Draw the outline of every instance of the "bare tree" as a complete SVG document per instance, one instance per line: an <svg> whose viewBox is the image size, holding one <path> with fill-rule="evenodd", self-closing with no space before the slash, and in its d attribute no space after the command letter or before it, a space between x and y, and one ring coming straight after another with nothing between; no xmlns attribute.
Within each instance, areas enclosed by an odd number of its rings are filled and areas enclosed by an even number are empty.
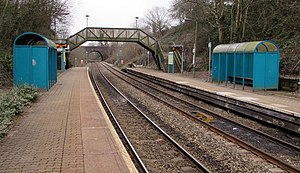
<svg viewBox="0 0 300 173"><path fill-rule="evenodd" d="M164 35L171 25L171 21L169 15L169 10L164 7L154 7L153 9L149 10L146 14L144 19L142 19L145 25L144 27L147 28L151 28L151 30L152 34L156 37L160 37Z"/></svg>
<svg viewBox="0 0 300 173"><path fill-rule="evenodd" d="M242 41L245 36L246 23L248 14L249 7L254 0L175 0L172 6L172 16L177 19L182 20L186 17L193 18L199 22L204 24L208 24L209 28L213 28L217 31L218 37L218 42L221 43L228 41L224 37L227 32L230 32L230 42Z"/></svg>

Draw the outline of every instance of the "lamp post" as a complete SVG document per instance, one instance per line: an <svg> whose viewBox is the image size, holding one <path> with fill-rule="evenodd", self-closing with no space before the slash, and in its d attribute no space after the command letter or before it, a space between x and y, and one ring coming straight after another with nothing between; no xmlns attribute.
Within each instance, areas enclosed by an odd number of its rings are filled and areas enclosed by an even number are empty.
<svg viewBox="0 0 300 173"><path fill-rule="evenodd" d="M208 70L208 83L210 81L211 71L211 65L210 67L211 61L211 52L212 46L211 42L208 43L209 53L209 57Z"/></svg>
<svg viewBox="0 0 300 173"><path fill-rule="evenodd" d="M149 65L150 61L149 63L150 59L150 53L151 52L147 51L148 58L147 56L148 60L147 58L147 67L151 66Z"/></svg>
<svg viewBox="0 0 300 173"><path fill-rule="evenodd" d="M84 16L86 17L86 27L88 27L88 21L89 15Z"/></svg>
<svg viewBox="0 0 300 173"><path fill-rule="evenodd" d="M186 18L183 20L188 21L195 21L196 28L195 29L195 39L194 43L193 56L193 78L195 78L195 63L196 51L197 37L198 33L197 35L198 31L198 27L197 24L198 26L197 17L196 19Z"/></svg>
<svg viewBox="0 0 300 173"><path fill-rule="evenodd" d="M86 51L85 54L85 62L87 65L88 61L88 51Z"/></svg>
<svg viewBox="0 0 300 173"><path fill-rule="evenodd" d="M136 28L138 28L138 21L139 17L135 17L136 24Z"/></svg>

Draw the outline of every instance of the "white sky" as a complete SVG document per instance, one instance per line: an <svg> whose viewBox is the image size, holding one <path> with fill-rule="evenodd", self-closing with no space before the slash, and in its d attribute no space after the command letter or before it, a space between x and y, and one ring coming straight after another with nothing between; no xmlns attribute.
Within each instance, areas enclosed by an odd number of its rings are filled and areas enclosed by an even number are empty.
<svg viewBox="0 0 300 173"><path fill-rule="evenodd" d="M86 27L86 15L89 15L88 24L89 27L131 27L135 22L135 17L143 18L146 13L148 9L149 10L156 6L163 6L169 8L172 0L74 0L74 6L70 14L73 16L72 25L74 26L70 26L70 34L72 35Z"/></svg>

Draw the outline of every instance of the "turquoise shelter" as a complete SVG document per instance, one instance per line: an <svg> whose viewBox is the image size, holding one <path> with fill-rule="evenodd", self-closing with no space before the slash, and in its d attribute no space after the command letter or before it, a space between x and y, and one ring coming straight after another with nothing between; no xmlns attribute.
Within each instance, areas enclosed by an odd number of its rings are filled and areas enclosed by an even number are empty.
<svg viewBox="0 0 300 173"><path fill-rule="evenodd" d="M268 89L278 89L279 77L279 72L280 52L278 46L271 41L256 41L252 42L248 42L231 44L222 44L215 47L213 51L212 68L212 80L219 83L224 81L227 86L228 81L232 82L235 88L236 83L242 84L243 90L245 85L251 85L253 88L253 90Z"/></svg>
<svg viewBox="0 0 300 173"><path fill-rule="evenodd" d="M58 70L65 71L66 69L67 58L66 55L66 50L64 48L60 48L59 50L58 48L57 59L57 64L58 64L57 66Z"/></svg>
<svg viewBox="0 0 300 173"><path fill-rule="evenodd" d="M14 40L13 61L14 69L13 67L14 81L14 85L21 85L23 84L32 85L40 89L49 90L57 81L57 52L55 43L41 35L33 32L27 32L20 35Z"/></svg>

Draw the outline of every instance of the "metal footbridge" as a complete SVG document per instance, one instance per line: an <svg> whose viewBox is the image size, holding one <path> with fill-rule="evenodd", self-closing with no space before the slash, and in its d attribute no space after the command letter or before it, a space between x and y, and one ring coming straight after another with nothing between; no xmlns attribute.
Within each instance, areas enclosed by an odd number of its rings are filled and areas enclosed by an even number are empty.
<svg viewBox="0 0 300 173"><path fill-rule="evenodd" d="M78 47L82 44L88 41L97 41L120 42L134 42L138 44L146 49L150 52L151 52L157 65L160 70L165 71L165 66L164 64L165 60L161 47L159 43L156 39L140 29L136 28L109 28L91 27L87 27L78 32L67 39L67 42L69 45L70 52L71 51Z"/></svg>

